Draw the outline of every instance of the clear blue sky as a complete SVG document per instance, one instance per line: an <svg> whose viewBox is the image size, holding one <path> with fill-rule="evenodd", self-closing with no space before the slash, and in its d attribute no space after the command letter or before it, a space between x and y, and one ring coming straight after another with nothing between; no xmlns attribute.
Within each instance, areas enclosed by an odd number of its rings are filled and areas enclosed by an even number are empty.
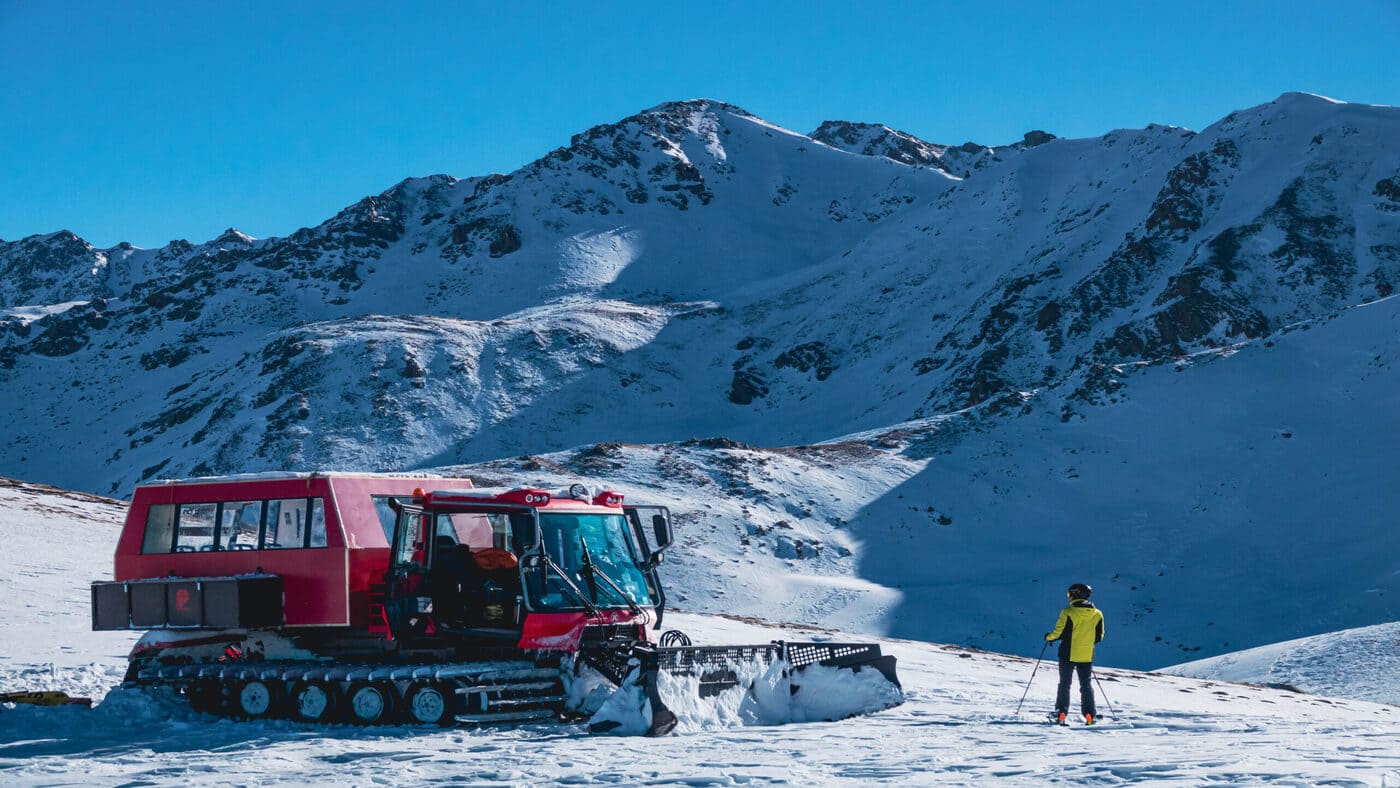
<svg viewBox="0 0 1400 788"><path fill-rule="evenodd" d="M1157 122L1202 128L1227 113L1296 89L1363 103L1400 104L1400 3L1396 0L1156 2L820 2L413 3L299 2L70 2L66 0L0 0L0 240L68 228L101 247L124 240L151 248L178 238L204 242L231 225L258 237L289 234L405 177L444 173L460 177L512 170L564 144L572 134L668 100L703 97L727 100L782 126L807 133L827 118L878 122L942 143L1014 141L1032 127L1071 137Z"/></svg>

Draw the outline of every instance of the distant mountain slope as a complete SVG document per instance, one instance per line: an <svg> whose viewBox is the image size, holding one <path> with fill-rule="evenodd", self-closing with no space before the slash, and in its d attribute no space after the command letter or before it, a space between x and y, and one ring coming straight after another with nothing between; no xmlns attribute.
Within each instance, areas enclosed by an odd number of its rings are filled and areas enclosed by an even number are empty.
<svg viewBox="0 0 1400 788"><path fill-rule="evenodd" d="M0 245L5 317L0 318L0 382L20 405L0 467L89 489L120 491L142 477L303 465L398 467L553 449L611 438L654 441L723 433L764 444L807 442L1051 387L1066 393L1065 415L1102 398L1104 364L1153 359L1275 331L1283 325L1388 294L1400 276L1400 124L1396 111L1289 94L1268 105L1235 114L1200 134L1161 126L1085 140L1036 139L992 151L967 179L886 158L904 147L952 153L880 126L859 126L859 156L770 125L736 107L705 101L671 103L576 136L571 144L510 175L458 180L444 176L409 180L288 238L255 241L233 230L207 244L96 250L66 232ZM855 124L825 124L819 137L838 142Z"/></svg>
<svg viewBox="0 0 1400 788"><path fill-rule="evenodd" d="M20 428L0 463L93 489L118 490L150 475L281 467L290 462L384 467L424 461L490 426L490 450L459 449L457 456L487 456L499 444L519 445L523 436L500 418L541 406L551 421L571 414L557 412L551 396L604 366L619 370L604 390L656 370L651 358L621 358L649 344L672 317L709 313L707 332L731 310L713 301L809 266L849 247L890 216L942 193L954 182L941 173L835 151L725 105L701 101L664 105L613 125L598 127L514 174L461 181L443 176L409 180L288 238L254 241L234 231L201 246L178 241L160 250L95 250L66 232L0 246L4 317L0 317L0 381L43 430ZM423 424L421 440L406 436L398 412L420 389L423 401L443 401L452 416ZM710 385L713 406L729 411L727 374ZM476 339L463 345L457 331L463 319L479 323ZM327 376L340 353L351 353L353 371ZM95 442L109 451L75 463L72 455ZM473 397L511 404L503 409L477 408ZM644 317L639 335L618 310ZM341 411L372 416L344 422ZM61 401L52 395L57 384L69 391Z"/></svg>
<svg viewBox="0 0 1400 788"><path fill-rule="evenodd" d="M1111 370L1112 397L1065 423L1060 400L1052 390L1033 396L1010 418L987 403L962 414L900 424L822 444L768 450L718 438L648 446L609 444L444 469L487 483L560 485L582 478L617 487L633 501L670 505L682 526L681 545L668 557L667 575L679 590L672 601L685 609L761 616L1035 655L1072 582L1090 582L1107 618L1105 663L1146 669L1311 634L1400 619L1400 575L1394 557L1391 513L1400 509L1400 492L1393 483L1400 415L1391 405L1400 386L1400 299L1393 297L1241 345L1155 365L1124 365Z"/></svg>

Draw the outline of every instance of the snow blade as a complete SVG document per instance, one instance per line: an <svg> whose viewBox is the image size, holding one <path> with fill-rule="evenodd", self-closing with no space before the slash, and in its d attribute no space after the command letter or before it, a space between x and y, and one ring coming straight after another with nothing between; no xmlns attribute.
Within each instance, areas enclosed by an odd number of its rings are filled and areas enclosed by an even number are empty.
<svg viewBox="0 0 1400 788"><path fill-rule="evenodd" d="M613 732L661 736L675 729L683 717L703 717L720 724L772 724L839 719L898 706L904 699L895 668L895 657L882 654L879 645L777 641L764 645L693 647L636 646L631 655L631 669L612 700L594 718L589 727L594 733ZM707 699L723 710L706 713L698 711L698 702Z"/></svg>

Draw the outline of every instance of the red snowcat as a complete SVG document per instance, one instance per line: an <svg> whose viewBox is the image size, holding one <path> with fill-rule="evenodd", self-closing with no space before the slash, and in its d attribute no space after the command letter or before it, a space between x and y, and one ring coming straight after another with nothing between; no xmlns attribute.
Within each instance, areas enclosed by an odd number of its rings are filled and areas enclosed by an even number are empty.
<svg viewBox="0 0 1400 788"><path fill-rule="evenodd" d="M474 489L469 479L314 473L257 475L155 483L136 488L115 555L114 580L92 583L93 630L147 630L131 652L124 686L165 687L203 711L243 718L288 717L304 721L441 725L583 718L591 712L570 688L585 675L634 690L648 735L667 734L678 721L658 692L658 677L668 673L704 698L753 681L754 667L780 670L795 697L810 666L876 672L886 690L839 716L882 709L902 701L893 659L874 644L774 642L760 645L697 646L675 629L654 640L666 607L658 568L673 536L666 507L624 505L622 494L575 485L564 491ZM606 730L618 723L594 719L593 730Z"/></svg>

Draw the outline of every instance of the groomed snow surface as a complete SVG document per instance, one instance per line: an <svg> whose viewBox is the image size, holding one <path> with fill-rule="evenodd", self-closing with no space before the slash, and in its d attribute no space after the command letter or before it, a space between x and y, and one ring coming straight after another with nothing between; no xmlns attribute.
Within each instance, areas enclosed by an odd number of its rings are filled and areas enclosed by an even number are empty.
<svg viewBox="0 0 1400 788"><path fill-rule="evenodd" d="M1012 714L1033 670L1033 660L928 643L884 640L885 650L896 655L908 700L898 708L841 722L762 725L740 714L682 705L679 732L661 739L588 735L583 725L547 725L445 730L399 727L308 726L285 721L239 722L207 716L139 692L117 689L132 635L89 632L87 581L110 575L110 557L122 511L118 505L31 487L0 486L0 527L12 568L0 578L0 598L7 600L6 637L0 641L0 690L56 689L99 699L95 708L0 706L0 785L189 785L193 784L414 785L662 784L711 785L785 783L798 785L1120 783L1343 785L1400 785L1400 707L1257 686L1101 667L1103 726L1058 728L1044 722L1054 692L1053 663L1041 663L1020 716ZM762 642L772 639L866 639L839 633L687 614L670 614L665 624L687 631L698 644ZM1337 676L1362 685L1394 679L1393 667L1377 661L1347 665ZM1323 676L1335 652L1321 651L1313 663Z"/></svg>

